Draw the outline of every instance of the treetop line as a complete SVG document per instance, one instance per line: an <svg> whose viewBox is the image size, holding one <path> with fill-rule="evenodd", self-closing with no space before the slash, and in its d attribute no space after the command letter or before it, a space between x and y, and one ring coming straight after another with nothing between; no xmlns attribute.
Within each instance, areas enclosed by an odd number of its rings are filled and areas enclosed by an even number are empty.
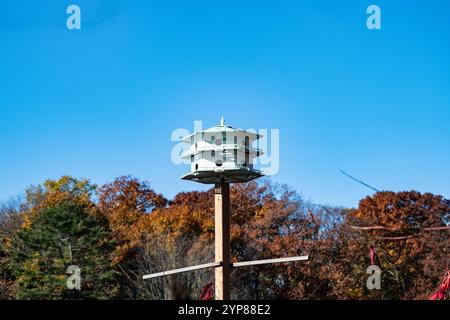
<svg viewBox="0 0 450 320"><path fill-rule="evenodd" d="M370 4L366 10L366 14L370 14L369 15L366 20L366 27L370 30L381 30L381 10L378 5ZM66 21L66 25L69 30L81 30L81 8L77 5L69 5L66 10L66 13L70 16L68 16Z"/></svg>

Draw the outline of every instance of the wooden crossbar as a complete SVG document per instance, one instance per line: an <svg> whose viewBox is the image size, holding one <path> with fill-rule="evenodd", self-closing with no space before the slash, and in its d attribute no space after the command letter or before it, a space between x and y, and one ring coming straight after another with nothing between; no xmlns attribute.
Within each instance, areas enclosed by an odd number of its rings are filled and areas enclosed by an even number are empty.
<svg viewBox="0 0 450 320"><path fill-rule="evenodd" d="M224 265L220 262L215 262L193 266L166 271L145 275L143 277L144 280L173 274L186 272L193 271L201 269L210 268L216 268ZM300 256L284 258L269 259L250 261L232 263L231 266L234 267L240 267L257 265L266 264L278 263L289 262L301 261L308 260L308 255L304 256Z"/></svg>
<svg viewBox="0 0 450 320"><path fill-rule="evenodd" d="M233 263L232 266L235 267L239 267L256 265L267 264L277 263L288 262L301 261L308 260L308 256L304 256L300 256L284 258L269 259L250 261Z"/></svg>
<svg viewBox="0 0 450 320"><path fill-rule="evenodd" d="M143 276L143 280L153 278L170 275L173 274L187 272L202 269L214 267L213 268L219 267L223 264L220 262L213 262L215 263L210 263L193 266L165 271L162 272L145 275Z"/></svg>

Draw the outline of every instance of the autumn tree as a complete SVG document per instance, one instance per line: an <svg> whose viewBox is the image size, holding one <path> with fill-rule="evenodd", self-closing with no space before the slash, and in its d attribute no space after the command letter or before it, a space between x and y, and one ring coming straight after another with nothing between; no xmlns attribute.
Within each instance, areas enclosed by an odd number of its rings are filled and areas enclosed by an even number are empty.
<svg viewBox="0 0 450 320"><path fill-rule="evenodd" d="M202 210L193 202L188 202L192 205L186 205L185 200L196 198L199 194L184 193L182 197L178 196L175 202L171 202L168 207L155 210L142 221L141 251L139 265L140 274L157 272L192 265L211 262L214 258L213 244L214 220L210 210ZM148 280L140 284L143 293L146 298L166 298L183 297L196 300L204 285L212 281L210 269L191 273L179 274L166 278Z"/></svg>
<svg viewBox="0 0 450 320"><path fill-rule="evenodd" d="M133 251L138 242L139 236L139 221L156 208L164 207L167 201L162 195L157 193L151 188L147 182L126 176L116 178L112 183L102 186L99 192L99 207L101 215L105 217L108 221L117 243L116 252L114 262L119 263L123 262Z"/></svg>
<svg viewBox="0 0 450 320"><path fill-rule="evenodd" d="M428 193L422 194L415 191L407 192L379 192L360 201L358 209L351 212L347 219L348 225L359 235L350 241L347 256L356 257L353 262L354 272L351 279L361 279L369 263L368 258L368 246L373 243L378 258L377 262L382 270L382 289L378 292L368 292L364 287L365 281L353 282L353 287L357 298L368 297L382 299L404 299L425 298L433 293L443 276L450 258L449 222L450 218L450 200L446 199L441 196Z"/></svg>
<svg viewBox="0 0 450 320"><path fill-rule="evenodd" d="M26 203L29 209L24 218L24 226L30 224L35 216L41 209L54 207L67 202L75 203L85 207L91 214L96 214L97 210L93 198L96 194L97 186L86 179L79 179L69 176L63 176L56 180L47 180L41 185L33 186L33 185L26 189Z"/></svg>
<svg viewBox="0 0 450 320"><path fill-rule="evenodd" d="M24 216L29 211L29 207L26 201L20 196L13 197L0 205L0 299L13 299L16 294L16 288L14 272L12 265L12 243L23 226Z"/></svg>
<svg viewBox="0 0 450 320"><path fill-rule="evenodd" d="M16 288L15 283L15 279L11 262L11 247L12 241L16 236L22 225L23 221L22 215L26 208L23 202L20 198L13 198L8 201L0 205L0 299L10 299L14 297Z"/></svg>
<svg viewBox="0 0 450 320"><path fill-rule="evenodd" d="M140 296L139 292L139 286L134 282L142 280L140 275L137 274L136 256L139 250L141 238L146 236L145 221L154 209L165 207L167 201L162 195L155 192L150 186L148 182L139 180L128 176L117 177L112 183L106 184L99 189L99 211L102 217L107 220L116 243L112 262L114 266L118 267L121 271L122 277L121 276L122 290L121 297L126 298L135 298Z"/></svg>

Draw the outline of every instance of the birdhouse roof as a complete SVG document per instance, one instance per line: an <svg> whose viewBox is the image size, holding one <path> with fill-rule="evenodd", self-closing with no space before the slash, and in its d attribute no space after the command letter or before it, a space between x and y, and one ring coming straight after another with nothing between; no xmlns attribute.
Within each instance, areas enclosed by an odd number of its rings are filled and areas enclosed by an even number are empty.
<svg viewBox="0 0 450 320"><path fill-rule="evenodd" d="M240 135L245 135L249 136L250 140L256 140L262 137L262 135L255 133L243 130L243 129L236 128L226 125L222 124L210 128L203 131L199 131L185 137L180 140L183 142L190 143L190 140L192 136L200 135L205 133L209 134L216 133L221 133L225 132L228 133L232 133Z"/></svg>

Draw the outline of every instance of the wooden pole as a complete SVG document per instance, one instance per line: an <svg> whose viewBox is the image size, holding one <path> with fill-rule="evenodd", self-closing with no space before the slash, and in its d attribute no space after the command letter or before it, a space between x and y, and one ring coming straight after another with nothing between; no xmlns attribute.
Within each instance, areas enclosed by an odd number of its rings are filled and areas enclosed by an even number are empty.
<svg viewBox="0 0 450 320"><path fill-rule="evenodd" d="M230 300L230 279L231 269L230 246L230 184L227 182L216 183L214 190L215 196L215 263L221 262L222 266L215 268L215 300Z"/></svg>

